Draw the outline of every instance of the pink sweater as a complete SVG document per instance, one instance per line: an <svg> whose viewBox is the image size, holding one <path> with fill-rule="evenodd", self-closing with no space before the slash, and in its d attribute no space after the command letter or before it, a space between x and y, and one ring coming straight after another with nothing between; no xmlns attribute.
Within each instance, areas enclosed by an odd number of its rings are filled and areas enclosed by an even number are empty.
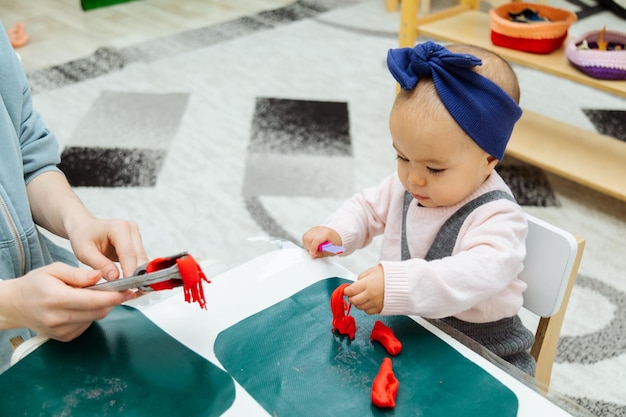
<svg viewBox="0 0 626 417"><path fill-rule="evenodd" d="M452 256L428 262L424 259L437 233L445 221L466 203L491 190L511 191L499 175L495 172L473 194L458 204L450 207L430 208L421 207L413 199L407 214L407 240L412 259L401 262L402 209L405 190L396 174L389 176L378 186L367 189L348 200L328 220L326 225L337 231L341 237L346 255L369 244L376 235L384 234L380 257L385 276L385 286L383 315L416 315L428 318L439 318L454 316L464 321L480 323L489 322L517 315L523 303L522 294L527 285L517 277L523 268L528 222L520 206L506 199L501 199L484 204L469 215L460 230Z"/></svg>

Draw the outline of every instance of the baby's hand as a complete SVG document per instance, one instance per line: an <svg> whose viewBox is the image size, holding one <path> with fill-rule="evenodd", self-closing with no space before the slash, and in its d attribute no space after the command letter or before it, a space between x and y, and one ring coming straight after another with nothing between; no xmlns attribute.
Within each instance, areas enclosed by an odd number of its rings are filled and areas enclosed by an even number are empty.
<svg viewBox="0 0 626 417"><path fill-rule="evenodd" d="M319 258L327 256L333 256L336 254L332 253L319 251L319 245L329 241L334 245L341 246L342 242L338 233L334 230L330 228L322 226L315 226L303 234L302 240L303 246L313 258Z"/></svg>
<svg viewBox="0 0 626 417"><path fill-rule="evenodd" d="M353 304L356 308L363 311L368 314L377 314L382 311L384 303L384 270L380 264L365 271L359 275L356 282L345 288L344 295L348 297L348 301Z"/></svg>

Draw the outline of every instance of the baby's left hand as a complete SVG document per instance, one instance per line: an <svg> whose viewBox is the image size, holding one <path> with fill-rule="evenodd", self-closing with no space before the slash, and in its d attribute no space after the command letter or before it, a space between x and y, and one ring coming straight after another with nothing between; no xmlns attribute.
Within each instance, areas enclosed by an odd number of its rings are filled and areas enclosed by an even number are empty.
<svg viewBox="0 0 626 417"><path fill-rule="evenodd" d="M368 314L377 314L382 311L384 303L384 270L380 264L361 273L358 277L356 282L345 288L344 295L348 297L348 301L354 305L358 309L363 311Z"/></svg>

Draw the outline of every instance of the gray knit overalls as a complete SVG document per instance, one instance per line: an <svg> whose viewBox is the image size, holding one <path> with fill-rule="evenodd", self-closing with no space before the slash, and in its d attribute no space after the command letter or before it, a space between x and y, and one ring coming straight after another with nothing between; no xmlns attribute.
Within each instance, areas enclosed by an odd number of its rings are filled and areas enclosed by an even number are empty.
<svg viewBox="0 0 626 417"><path fill-rule="evenodd" d="M451 316L441 320L473 339L503 359L534 377L536 364L529 351L534 341L534 334L524 326L518 315L493 322L485 323L473 323L464 321ZM515 201L511 195L503 191L495 190L486 193L469 202L454 213L441 227L425 258L427 261L443 258L452 254L460 229L468 215L476 208L488 202L503 198ZM411 258L408 246L406 232L406 218L409 205L413 199L410 193L406 192L404 201L402 225L402 236L401 249L403 261Z"/></svg>

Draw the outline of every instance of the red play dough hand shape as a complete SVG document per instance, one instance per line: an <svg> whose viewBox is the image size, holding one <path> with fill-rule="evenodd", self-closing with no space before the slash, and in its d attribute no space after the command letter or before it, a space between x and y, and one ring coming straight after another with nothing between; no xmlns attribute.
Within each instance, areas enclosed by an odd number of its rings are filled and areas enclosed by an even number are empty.
<svg viewBox="0 0 626 417"><path fill-rule="evenodd" d="M377 320L374 325L370 338L370 340L379 342L386 349L389 354L394 356L399 354L402 349L402 344L395 336L392 329L387 326L379 320Z"/></svg>
<svg viewBox="0 0 626 417"><path fill-rule="evenodd" d="M378 373L373 382L371 393L372 403L376 406L382 408L392 408L396 406L395 402L399 386L399 383L393 372L391 359L387 357L383 359L383 360Z"/></svg>
<svg viewBox="0 0 626 417"><path fill-rule="evenodd" d="M183 282L184 298L187 303L194 302L198 303L200 307L206 310L206 302L202 282L210 283L199 265L191 255L188 255L176 260Z"/></svg>
<svg viewBox="0 0 626 417"><path fill-rule="evenodd" d="M333 332L337 331L340 334L349 336L350 340L354 340L356 329L356 323L354 317L349 315L351 305L344 300L343 290L350 284L346 283L339 286L331 293L330 305L333 317L332 324Z"/></svg>
<svg viewBox="0 0 626 417"><path fill-rule="evenodd" d="M203 281L207 283L211 282L205 275L200 266L190 254L177 257L169 257L157 258L149 262L146 267L146 272L151 273L171 266L176 262L182 281L185 301L189 303L194 302L198 303L200 307L206 310L206 302L203 287ZM180 280L174 279L150 285L151 288L156 291L174 288L180 286Z"/></svg>

